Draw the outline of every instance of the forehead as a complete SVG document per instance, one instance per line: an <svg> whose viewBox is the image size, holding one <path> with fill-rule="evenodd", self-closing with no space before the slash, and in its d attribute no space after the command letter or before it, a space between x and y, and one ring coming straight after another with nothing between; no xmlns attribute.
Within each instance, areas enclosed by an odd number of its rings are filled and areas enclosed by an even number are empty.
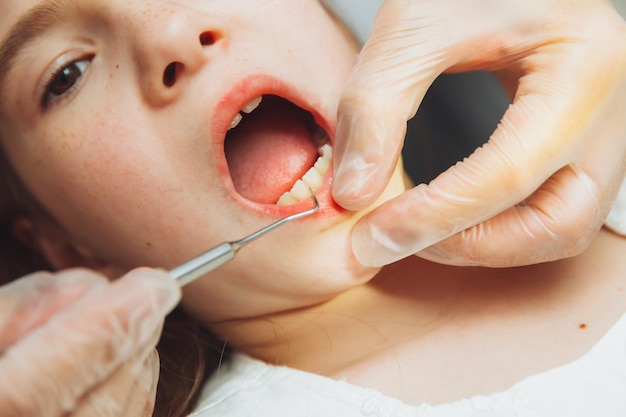
<svg viewBox="0 0 626 417"><path fill-rule="evenodd" d="M38 0L0 0L0 39L5 37L9 29L17 19L21 15L40 1Z"/></svg>

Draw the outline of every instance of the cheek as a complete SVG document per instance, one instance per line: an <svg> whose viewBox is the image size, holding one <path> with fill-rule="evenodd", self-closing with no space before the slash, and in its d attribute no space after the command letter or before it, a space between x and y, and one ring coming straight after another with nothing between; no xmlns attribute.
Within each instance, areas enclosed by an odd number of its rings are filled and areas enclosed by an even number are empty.
<svg viewBox="0 0 626 417"><path fill-rule="evenodd" d="M211 167L207 167L205 155L194 159L194 154L178 150L181 143L171 140L172 134L136 128L131 126L151 126L144 121L132 123L115 123L92 119L88 127L66 131L58 130L54 138L45 138L35 152L31 152L31 165L39 168L26 170L30 188L66 231L79 243L90 250L101 259L123 267L133 267L138 265L171 266L186 259L208 245L206 238L208 231L215 230L218 216L207 216L207 207L218 213L228 212L224 202L216 197L219 178ZM206 163L200 168L198 160Z"/></svg>
<svg viewBox="0 0 626 417"><path fill-rule="evenodd" d="M20 173L26 185L47 210L70 232L83 233L93 232L106 234L107 224L114 220L124 222L133 217L138 210L149 204L148 191L160 186L151 182L155 175L150 175L149 168L154 151L145 147L127 146L133 142L128 133L95 120L89 128L75 124L72 130L56 129L54 137L43 135L28 148L21 149L21 155L17 158L20 162Z"/></svg>
<svg viewBox="0 0 626 417"><path fill-rule="evenodd" d="M358 44L345 27L325 12L321 10L322 15L316 24L311 24L304 21L303 26L294 29L294 33L299 34L300 41L309 44L310 54L314 57L325 57L326 59L320 62L327 62L332 63L332 72L346 73L350 72L356 61L359 49Z"/></svg>
<svg viewBox="0 0 626 417"><path fill-rule="evenodd" d="M135 173L140 172L150 156L149 148L140 152L127 144L134 143L127 133L96 122L93 127L68 131L59 130L54 137L45 137L34 154L36 158L35 162L39 168L37 172L37 182L45 195L45 188L63 188L67 197L78 196L79 200L86 201L97 196L105 198L132 188L138 188L141 177ZM119 151L123 148L124 152Z"/></svg>

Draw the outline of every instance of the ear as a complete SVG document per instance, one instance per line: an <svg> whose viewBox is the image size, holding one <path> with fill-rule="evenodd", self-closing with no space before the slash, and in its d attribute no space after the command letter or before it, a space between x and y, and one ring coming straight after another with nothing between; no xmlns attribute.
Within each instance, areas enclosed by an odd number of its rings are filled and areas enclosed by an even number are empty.
<svg viewBox="0 0 626 417"><path fill-rule="evenodd" d="M37 224L31 219L25 216L20 216L14 221L13 230L16 237L22 244L29 248L41 253L52 267L57 270L78 267L83 267L102 272L106 274L110 270L109 265L95 257L88 251L72 242L59 227L52 225L47 222L45 225Z"/></svg>

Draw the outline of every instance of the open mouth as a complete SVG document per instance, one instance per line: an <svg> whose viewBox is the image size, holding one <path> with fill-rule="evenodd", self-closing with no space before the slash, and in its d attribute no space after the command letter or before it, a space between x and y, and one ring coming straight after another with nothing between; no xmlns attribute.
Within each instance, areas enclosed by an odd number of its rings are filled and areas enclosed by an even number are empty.
<svg viewBox="0 0 626 417"><path fill-rule="evenodd" d="M266 95L255 99L246 105L234 119L226 136L224 147L229 170L236 191L245 198L254 202L266 204L291 205L310 197L310 190L316 193L320 188L332 162L332 149L326 132L317 124L310 113L287 100L273 95Z"/></svg>

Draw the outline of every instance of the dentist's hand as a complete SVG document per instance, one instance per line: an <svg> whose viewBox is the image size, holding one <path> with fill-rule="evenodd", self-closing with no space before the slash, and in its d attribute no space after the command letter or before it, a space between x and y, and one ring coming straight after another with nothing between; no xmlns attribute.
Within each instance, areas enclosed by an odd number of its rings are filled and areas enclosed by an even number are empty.
<svg viewBox="0 0 626 417"><path fill-rule="evenodd" d="M333 192L336 201L347 209L361 209L371 204L383 191L397 162L408 119L414 115L429 86L440 73L479 70L494 71L514 100L488 143L464 161L445 172L428 185L422 184L377 209L358 224L353 233L354 253L366 265L383 265L415 253L443 263L503 266L527 264L575 255L587 247L602 225L623 178L626 149L626 24L606 0L386 0L380 10L370 39L364 47L340 105L335 158L336 174Z"/></svg>
<svg viewBox="0 0 626 417"><path fill-rule="evenodd" d="M117 281L110 283L97 274L84 270L74 270L57 273L35 273L0 288L0 417L80 417L84 416L139 417L152 415L159 370L159 363L154 348L158 340L164 316L174 307L180 297L178 287L165 272L143 269L134 271Z"/></svg>

